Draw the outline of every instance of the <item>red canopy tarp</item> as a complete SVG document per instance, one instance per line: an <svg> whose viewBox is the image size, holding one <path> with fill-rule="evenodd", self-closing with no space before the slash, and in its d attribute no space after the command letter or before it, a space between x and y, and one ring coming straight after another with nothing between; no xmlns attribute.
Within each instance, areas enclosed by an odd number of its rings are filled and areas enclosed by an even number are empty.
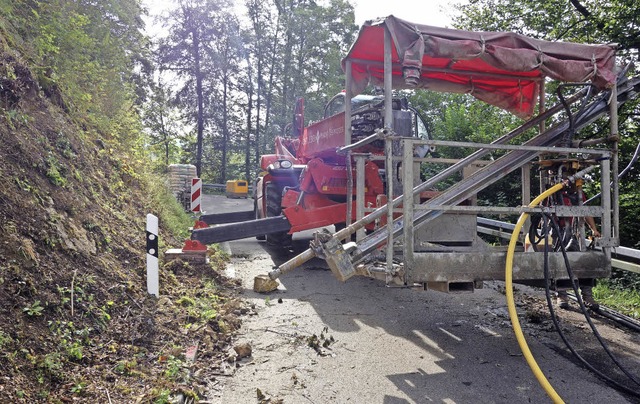
<svg viewBox="0 0 640 404"><path fill-rule="evenodd" d="M509 32L474 32L420 25L389 16L382 20L365 23L359 31L358 37L342 62L344 70L346 60L351 61L351 90L354 95L362 92L368 84L382 86L384 82L384 28L388 29L392 37L393 88L423 88L441 92L468 93L485 102L502 108L520 117L530 117L538 100L541 82L545 76L565 82L591 82L600 89L609 88L615 83L615 45L594 45L544 41Z"/></svg>

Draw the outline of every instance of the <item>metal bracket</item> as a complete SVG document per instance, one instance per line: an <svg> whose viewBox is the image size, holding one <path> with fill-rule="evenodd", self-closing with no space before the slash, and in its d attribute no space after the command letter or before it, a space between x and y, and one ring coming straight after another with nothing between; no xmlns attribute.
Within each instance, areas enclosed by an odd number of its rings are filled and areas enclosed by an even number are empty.
<svg viewBox="0 0 640 404"><path fill-rule="evenodd" d="M619 239L614 237L603 237L599 238L595 238L595 246L604 248L609 247L619 247L620 245Z"/></svg>
<svg viewBox="0 0 640 404"><path fill-rule="evenodd" d="M356 271L350 259L349 251L356 247L355 243L350 243L343 245L338 239L333 237L328 231L314 233L314 239L311 243L311 249L315 251L317 256L325 259L332 272L340 281L344 282L356 274Z"/></svg>

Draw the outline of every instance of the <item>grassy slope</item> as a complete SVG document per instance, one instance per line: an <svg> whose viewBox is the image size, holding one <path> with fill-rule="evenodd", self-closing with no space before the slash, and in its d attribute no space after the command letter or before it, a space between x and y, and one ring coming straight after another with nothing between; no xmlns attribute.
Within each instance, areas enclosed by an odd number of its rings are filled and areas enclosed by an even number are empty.
<svg viewBox="0 0 640 404"><path fill-rule="evenodd" d="M208 372L200 372L199 377L188 376L204 364L197 362L189 368L183 367L185 347L200 343L200 356L209 359L205 370L213 372L226 355L231 333L239 324L230 313L237 309L235 301L226 296L225 280L217 274L224 260L214 252L214 265L193 266L176 261L162 270L160 300L146 294L145 265L145 217L149 212L161 215L161 247L180 247L181 240L174 239L165 224L172 223L174 229L186 229L185 217L166 205L170 200L161 186L150 184L126 153L109 144L109 139L74 121L64 112L61 94L43 96L28 64L0 38L0 217L0 330L0 402L65 402L73 399L82 402L105 402L162 401L179 391L194 395L203 394L202 382Z"/></svg>

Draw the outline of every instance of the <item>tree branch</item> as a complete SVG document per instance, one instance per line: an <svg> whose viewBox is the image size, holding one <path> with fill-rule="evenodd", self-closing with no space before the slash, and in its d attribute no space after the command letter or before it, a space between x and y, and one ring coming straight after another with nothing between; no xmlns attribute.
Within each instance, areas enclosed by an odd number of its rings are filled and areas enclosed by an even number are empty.
<svg viewBox="0 0 640 404"><path fill-rule="evenodd" d="M573 5L575 9L587 19L593 19L592 13L583 5L581 4L579 0L569 0L572 5ZM605 27L604 23L600 21L594 21L598 29L603 30Z"/></svg>
<svg viewBox="0 0 640 404"><path fill-rule="evenodd" d="M578 12L584 16L584 17L589 18L591 17L591 11L587 10L585 6L580 3L579 0L570 0L571 3Z"/></svg>
<svg viewBox="0 0 640 404"><path fill-rule="evenodd" d="M576 22L568 27L554 39L557 41L561 39L569 32L578 25L588 20L585 18L583 19L581 19Z"/></svg>

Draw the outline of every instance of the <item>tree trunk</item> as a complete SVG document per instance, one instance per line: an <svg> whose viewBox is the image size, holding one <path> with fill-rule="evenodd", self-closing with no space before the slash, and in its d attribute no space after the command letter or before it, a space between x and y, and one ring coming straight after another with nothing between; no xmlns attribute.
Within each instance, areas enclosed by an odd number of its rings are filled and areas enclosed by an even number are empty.
<svg viewBox="0 0 640 404"><path fill-rule="evenodd" d="M199 40L200 40L197 29L192 29L192 39L193 41L192 52L194 59L194 75L196 79L197 109L197 134L196 145L197 149L196 156L196 172L198 177L201 177L202 167L203 143L204 121L203 81L203 75L201 71L200 60L200 51Z"/></svg>
<svg viewBox="0 0 640 404"><path fill-rule="evenodd" d="M248 64L247 75L248 79L247 84L247 96L248 100L247 107L246 139L245 150L245 179L250 183L252 179L251 176L251 144L252 122L253 96L253 81L251 65L249 58L247 55Z"/></svg>
<svg viewBox="0 0 640 404"><path fill-rule="evenodd" d="M278 20L276 24L276 31L273 38L273 42L271 52L271 58L269 70L269 79L265 91L267 97L265 101L265 133L263 137L263 143L262 152L267 153L267 145L266 143L267 139L266 134L268 133L271 119L271 107L273 95L275 68L277 57L277 48L280 26L280 15L278 15Z"/></svg>
<svg viewBox="0 0 640 404"><path fill-rule="evenodd" d="M257 55L257 79L258 87L256 97L256 117L255 140L255 159L254 166L256 167L259 165L261 153L260 142L261 135L260 137L261 126L260 124L261 112L261 106L263 86L262 59L262 55ZM260 46L258 50L261 50Z"/></svg>
<svg viewBox="0 0 640 404"><path fill-rule="evenodd" d="M228 124L228 107L227 103L228 97L228 90L229 80L228 75L225 71L223 78L223 126L222 130L223 134L223 139L221 147L221 160L220 179L223 184L226 182L227 178L226 168L227 164L227 158L229 137Z"/></svg>

